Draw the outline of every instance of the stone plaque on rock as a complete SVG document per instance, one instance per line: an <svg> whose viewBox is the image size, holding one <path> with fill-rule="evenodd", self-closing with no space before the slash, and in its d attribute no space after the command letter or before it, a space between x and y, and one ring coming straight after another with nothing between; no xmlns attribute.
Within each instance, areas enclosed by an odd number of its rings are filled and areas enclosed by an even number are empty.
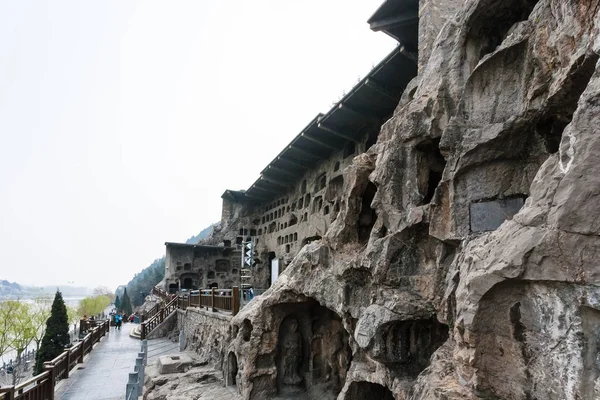
<svg viewBox="0 0 600 400"><path fill-rule="evenodd" d="M525 199L521 197L515 198L501 199L471 203L470 208L470 228L472 233L490 231L497 229L506 220L510 219L520 210L524 203Z"/></svg>

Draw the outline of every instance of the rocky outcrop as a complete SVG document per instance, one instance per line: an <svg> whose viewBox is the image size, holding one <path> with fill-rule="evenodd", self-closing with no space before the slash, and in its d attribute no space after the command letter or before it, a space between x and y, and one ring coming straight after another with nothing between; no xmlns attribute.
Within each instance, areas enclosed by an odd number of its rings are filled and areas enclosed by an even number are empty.
<svg viewBox="0 0 600 400"><path fill-rule="evenodd" d="M342 209L321 240L305 245L273 286L234 317L230 353L235 359L235 380L244 398L257 399L305 393L306 398L485 399L592 399L600 397L600 332L600 269L595 258L600 248L598 202L600 186L600 74L597 69L600 47L597 22L600 18L598 0L469 0L455 4L454 13L435 7L434 1L424 2L432 25L424 32L418 77L408 86L393 117L383 127L377 143L344 170Z"/></svg>

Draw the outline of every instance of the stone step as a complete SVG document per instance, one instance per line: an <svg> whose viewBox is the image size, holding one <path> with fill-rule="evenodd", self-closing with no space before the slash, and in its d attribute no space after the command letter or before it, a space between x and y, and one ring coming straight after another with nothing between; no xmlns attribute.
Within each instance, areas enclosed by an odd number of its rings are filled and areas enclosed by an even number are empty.
<svg viewBox="0 0 600 400"><path fill-rule="evenodd" d="M134 338L141 339L141 325L139 325L134 328L135 329L130 330L130 336Z"/></svg>

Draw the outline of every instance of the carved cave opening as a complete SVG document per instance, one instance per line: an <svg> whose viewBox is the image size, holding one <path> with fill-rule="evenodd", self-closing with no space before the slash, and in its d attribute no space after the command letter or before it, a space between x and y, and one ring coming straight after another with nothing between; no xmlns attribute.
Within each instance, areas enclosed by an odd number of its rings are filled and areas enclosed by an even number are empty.
<svg viewBox="0 0 600 400"><path fill-rule="evenodd" d="M559 93L549 100L550 105L548 111L539 119L534 128L535 133L539 135L544 143L547 152L551 154L558 152L560 147L563 132L567 125L571 122L579 100L585 89L588 85L595 70L599 56L593 52L593 54L580 57L574 68Z"/></svg>
<svg viewBox="0 0 600 400"><path fill-rule="evenodd" d="M361 210L358 219L357 227L358 231L358 238L361 243L366 243L370 236L371 231L377 219L377 215L374 209L371 208L371 204L377 191L377 187L371 182L369 182L362 195L361 202Z"/></svg>
<svg viewBox="0 0 600 400"><path fill-rule="evenodd" d="M360 399L394 400L395 398L391 391L386 387L375 383L363 381L355 381L350 384L347 392L345 398L349 400Z"/></svg>
<svg viewBox="0 0 600 400"><path fill-rule="evenodd" d="M434 318L424 319L398 321L394 321L386 324L381 327L369 352L370 357L378 361L401 369L403 373L416 377L420 372L428 366L431 355L448 339L449 326L439 322Z"/></svg>
<svg viewBox="0 0 600 400"><path fill-rule="evenodd" d="M278 394L283 395L305 393L310 399L315 395L328 397L335 396L339 393L344 385L352 354L349 344L349 334L344 328L341 318L331 310L322 306L312 298L305 302L279 304L273 308L275 314L281 321L278 331L278 341L275 362L277 370L276 388Z"/></svg>
<svg viewBox="0 0 600 400"><path fill-rule="evenodd" d="M466 48L467 54L467 61L472 71L479 61L486 55L494 51L504 40L508 35L512 27L518 22L527 20L539 0L492 0L480 4L480 9L476 10L471 16L470 30L467 36Z"/></svg>
<svg viewBox="0 0 600 400"><path fill-rule="evenodd" d="M417 149L418 177L418 183L419 191L423 197L422 204L429 204L433 198L437 187L441 180L444 169L446 165L446 161L439 149L440 138L436 138L419 144L416 148Z"/></svg>
<svg viewBox="0 0 600 400"><path fill-rule="evenodd" d="M193 279L189 277L182 279L181 289L192 289L193 287Z"/></svg>
<svg viewBox="0 0 600 400"><path fill-rule="evenodd" d="M297 224L298 220L296 216L297 215L292 214L289 221L288 226L292 226L296 224Z"/></svg>
<svg viewBox="0 0 600 400"><path fill-rule="evenodd" d="M238 369L237 358L235 354L236 353L230 352L228 358L228 370L229 374L228 379L229 377L228 382L227 382L229 386L235 386L237 377Z"/></svg>
<svg viewBox="0 0 600 400"><path fill-rule="evenodd" d="M244 319L242 323L240 333L241 331L242 338L245 342L249 342L253 328L252 324L249 319Z"/></svg>
<svg viewBox="0 0 600 400"><path fill-rule="evenodd" d="M169 288L169 293L172 294L176 293L178 290L178 284L174 283L170 284L169 285L168 290Z"/></svg>
<svg viewBox="0 0 600 400"><path fill-rule="evenodd" d="M222 260L216 260L215 267L216 272L228 272L230 269L230 261L221 259Z"/></svg>
<svg viewBox="0 0 600 400"><path fill-rule="evenodd" d="M314 235L316 236L312 236L305 238L302 242L302 246L309 244L313 242L321 239L322 237L318 235Z"/></svg>

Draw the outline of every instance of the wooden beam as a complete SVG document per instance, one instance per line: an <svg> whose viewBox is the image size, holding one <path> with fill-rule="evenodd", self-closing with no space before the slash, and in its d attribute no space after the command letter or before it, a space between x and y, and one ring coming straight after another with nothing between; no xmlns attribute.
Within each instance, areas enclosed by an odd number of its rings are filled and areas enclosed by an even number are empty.
<svg viewBox="0 0 600 400"><path fill-rule="evenodd" d="M373 89L397 103L401 100L397 98L391 94L379 84L377 82L370 78L366 79L365 84Z"/></svg>
<svg viewBox="0 0 600 400"><path fill-rule="evenodd" d="M357 141L356 139L337 131L334 129L327 126L322 123L318 123L318 128L330 133L338 137L342 138L346 140L351 141L356 143Z"/></svg>
<svg viewBox="0 0 600 400"><path fill-rule="evenodd" d="M301 137L313 142L314 143L322 146L332 150L339 150L339 149L333 146L321 141L320 140L313 137L309 136L302 132Z"/></svg>
<svg viewBox="0 0 600 400"><path fill-rule="evenodd" d="M306 165L296 161L290 159L286 157L285 158L279 157L277 159L293 165L299 168L306 170L310 169L310 167Z"/></svg>
<svg viewBox="0 0 600 400"><path fill-rule="evenodd" d="M298 177L299 175L298 173L294 173L282 168L277 167L273 166L269 166L262 172L265 173L270 171L274 171L293 177ZM304 174L301 171L300 175Z"/></svg>
<svg viewBox="0 0 600 400"><path fill-rule="evenodd" d="M277 194L278 192L268 188L260 187L255 185L255 186L252 187L253 190L257 190L268 193L273 194Z"/></svg>
<svg viewBox="0 0 600 400"><path fill-rule="evenodd" d="M378 31L384 29L399 27L413 24L419 22L418 10L417 10L404 13L397 16L386 18L370 23L370 28L374 31Z"/></svg>
<svg viewBox="0 0 600 400"><path fill-rule="evenodd" d="M288 188L291 182L285 182L274 179L269 177L261 176L261 180L265 180L263 181L268 182L271 184L285 188Z"/></svg>
<svg viewBox="0 0 600 400"><path fill-rule="evenodd" d="M260 201L266 201L270 199L267 197L263 197L246 193L245 192L245 196L250 198L252 199L256 199Z"/></svg>
<svg viewBox="0 0 600 400"><path fill-rule="evenodd" d="M338 109L346 111L349 113L353 114L358 117L366 120L370 123L376 123L380 124L381 120L382 119L378 116L374 114L372 115L368 115L367 112L361 111L363 110L358 110L343 103L338 104Z"/></svg>
<svg viewBox="0 0 600 400"><path fill-rule="evenodd" d="M308 152L295 145L292 145L288 147L288 148L298 152L306 156L310 157L314 159L321 160L326 158L326 157L313 153Z"/></svg>

